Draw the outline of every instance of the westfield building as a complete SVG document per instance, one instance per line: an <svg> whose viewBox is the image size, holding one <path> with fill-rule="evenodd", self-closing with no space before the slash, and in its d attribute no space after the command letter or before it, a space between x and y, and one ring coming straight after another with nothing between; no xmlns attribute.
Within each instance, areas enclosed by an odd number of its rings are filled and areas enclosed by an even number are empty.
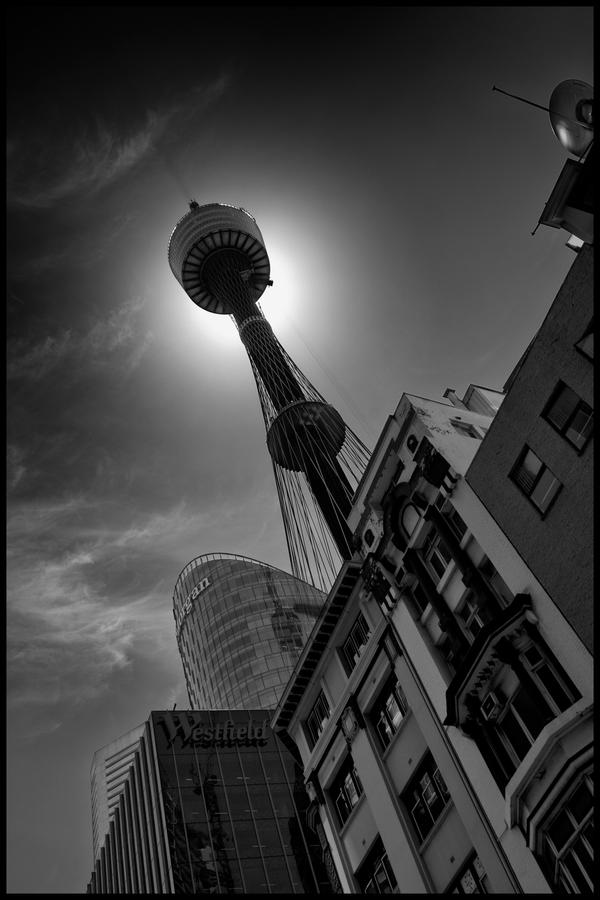
<svg viewBox="0 0 600 900"><path fill-rule="evenodd" d="M334 868L323 853L317 832L311 829L306 813L309 801L304 788L301 764L269 726L269 715L265 710L221 711L155 711L115 753L99 751L95 759L97 775L101 767L118 770L120 753L125 761L126 771L119 776L118 800L113 803L104 841L97 846L94 866L87 893L330 893L336 889ZM327 873L332 872L333 886Z"/></svg>

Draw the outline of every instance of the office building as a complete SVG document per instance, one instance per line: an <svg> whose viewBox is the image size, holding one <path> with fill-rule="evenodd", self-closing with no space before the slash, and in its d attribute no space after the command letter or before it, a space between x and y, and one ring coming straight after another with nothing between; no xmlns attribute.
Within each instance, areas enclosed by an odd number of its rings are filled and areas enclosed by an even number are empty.
<svg viewBox="0 0 600 900"><path fill-rule="evenodd" d="M261 562L237 555L218 553L199 556L187 564L177 578L173 598L177 642L181 657L191 706L196 709L274 709L300 653L326 598L321 591L289 574Z"/></svg>
<svg viewBox="0 0 600 900"><path fill-rule="evenodd" d="M306 813L309 803L303 784L301 768L293 754L271 730L266 710L231 711L154 711L139 730L138 741L107 831L97 854L87 893L174 893L178 894L219 893L331 893L334 889L330 883L317 833L310 828Z"/></svg>
<svg viewBox="0 0 600 900"><path fill-rule="evenodd" d="M462 400L449 390L443 403L405 394L384 428L348 516L357 551L341 570L271 722L295 741L303 760L305 781L345 892L510 893L588 892L592 889L593 825L593 700L592 659L583 642L463 477L508 402L501 393L471 385Z"/></svg>
<svg viewBox="0 0 600 900"><path fill-rule="evenodd" d="M590 651L593 647L593 316L593 248L587 244L580 250L542 324L506 384L506 396L484 442L466 472L466 480Z"/></svg>

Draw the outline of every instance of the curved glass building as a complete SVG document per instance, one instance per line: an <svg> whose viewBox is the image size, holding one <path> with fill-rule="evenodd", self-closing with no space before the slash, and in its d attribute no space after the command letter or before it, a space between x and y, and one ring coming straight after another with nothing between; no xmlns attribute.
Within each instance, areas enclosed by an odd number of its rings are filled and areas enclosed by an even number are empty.
<svg viewBox="0 0 600 900"><path fill-rule="evenodd" d="M270 709L275 707L325 600L325 594L309 584L287 573L256 560L233 554L217 553L199 556L186 565L177 579L173 599L176 634L191 705L197 709Z"/></svg>

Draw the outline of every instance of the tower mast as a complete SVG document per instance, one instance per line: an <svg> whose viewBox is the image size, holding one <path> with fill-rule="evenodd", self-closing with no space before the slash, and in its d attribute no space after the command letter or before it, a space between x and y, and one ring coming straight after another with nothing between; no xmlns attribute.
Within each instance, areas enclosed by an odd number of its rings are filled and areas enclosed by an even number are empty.
<svg viewBox="0 0 600 900"><path fill-rule="evenodd" d="M367 448L348 427L334 408L327 403L289 357L275 336L257 301L270 283L270 264L262 236L254 218L241 208L215 203L201 206L193 201L187 214L177 224L169 242L169 262L175 276L194 303L210 312L231 315L249 357L257 386L267 433L267 446L273 463L293 574L323 588L328 588L337 573L340 560L351 556L351 534L346 521L353 494L369 456Z"/></svg>

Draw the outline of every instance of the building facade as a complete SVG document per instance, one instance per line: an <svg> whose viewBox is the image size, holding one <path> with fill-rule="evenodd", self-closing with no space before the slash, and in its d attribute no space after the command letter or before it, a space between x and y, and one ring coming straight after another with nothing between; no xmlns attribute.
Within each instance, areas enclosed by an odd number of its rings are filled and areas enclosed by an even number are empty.
<svg viewBox="0 0 600 900"><path fill-rule="evenodd" d="M449 390L446 404L405 394L387 422L355 498L349 519L357 553L343 568L271 721L295 740L303 760L305 779L345 892L492 893L588 892L592 886L592 803L593 699L591 654L466 481L465 474L506 402L501 393L471 386L461 401Z"/></svg>
<svg viewBox="0 0 600 900"><path fill-rule="evenodd" d="M263 709L234 712L212 711L154 711L140 729L138 743L108 829L103 839L88 887L88 893L331 893L335 888L328 877L323 851L316 832L311 829L306 815L309 804L298 760L270 728L268 715Z"/></svg>
<svg viewBox="0 0 600 900"><path fill-rule="evenodd" d="M291 575L261 562L238 555L220 553L199 556L186 565L178 577L173 597L177 642L182 661L191 707L198 709L231 709L274 708L323 605L325 594Z"/></svg>
<svg viewBox="0 0 600 900"><path fill-rule="evenodd" d="M545 319L506 385L506 397L485 441L466 472L466 480L588 648L593 649L593 339L593 246L581 248Z"/></svg>
<svg viewBox="0 0 600 900"><path fill-rule="evenodd" d="M129 771L139 747L145 726L140 725L99 750L94 755L91 768L91 785L92 831L94 859L98 859L102 842L107 834L121 795L129 775Z"/></svg>

